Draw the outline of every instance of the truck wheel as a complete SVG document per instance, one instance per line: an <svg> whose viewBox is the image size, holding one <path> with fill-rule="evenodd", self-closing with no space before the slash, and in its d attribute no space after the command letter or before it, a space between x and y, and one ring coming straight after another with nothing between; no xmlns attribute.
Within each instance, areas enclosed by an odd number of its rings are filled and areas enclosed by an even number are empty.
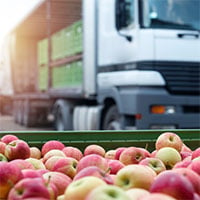
<svg viewBox="0 0 200 200"><path fill-rule="evenodd" d="M71 108L70 110L70 106L66 101L60 100L56 103L54 110L55 121L54 122L54 128L59 131L70 130L72 130L72 113L70 112Z"/></svg>
<svg viewBox="0 0 200 200"><path fill-rule="evenodd" d="M103 125L103 130L120 130L121 128L120 118L120 114L119 113L116 105L114 105L110 107L107 111L104 118Z"/></svg>

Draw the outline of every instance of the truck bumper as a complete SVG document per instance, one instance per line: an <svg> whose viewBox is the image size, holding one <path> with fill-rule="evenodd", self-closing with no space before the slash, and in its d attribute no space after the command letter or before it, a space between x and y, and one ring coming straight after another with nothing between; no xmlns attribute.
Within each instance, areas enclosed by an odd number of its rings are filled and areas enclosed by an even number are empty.
<svg viewBox="0 0 200 200"><path fill-rule="evenodd" d="M123 88L120 93L121 101L123 102L121 105L120 112L125 114L139 116L141 116L135 119L135 125L137 129L173 128L185 129L196 128L200 128L200 96L178 95L172 95L168 93L165 89L161 88ZM175 112L172 113L158 114L151 113L151 106L158 105L169 106L173 107Z"/></svg>

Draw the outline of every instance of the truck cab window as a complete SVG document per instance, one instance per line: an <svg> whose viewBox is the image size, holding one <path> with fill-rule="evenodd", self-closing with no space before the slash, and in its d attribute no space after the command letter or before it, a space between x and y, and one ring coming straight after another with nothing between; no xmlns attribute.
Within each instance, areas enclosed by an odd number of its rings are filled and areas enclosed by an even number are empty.
<svg viewBox="0 0 200 200"><path fill-rule="evenodd" d="M134 0L116 0L116 26L117 30L124 30L133 28L134 20Z"/></svg>

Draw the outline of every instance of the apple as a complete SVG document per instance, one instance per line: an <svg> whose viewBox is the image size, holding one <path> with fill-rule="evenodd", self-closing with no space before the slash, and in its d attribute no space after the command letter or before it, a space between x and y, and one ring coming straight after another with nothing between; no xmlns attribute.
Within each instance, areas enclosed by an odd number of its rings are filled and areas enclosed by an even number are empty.
<svg viewBox="0 0 200 200"><path fill-rule="evenodd" d="M192 160L189 160L185 159L181 161L176 163L173 167L173 169L178 168L185 168L189 166L192 162Z"/></svg>
<svg viewBox="0 0 200 200"><path fill-rule="evenodd" d="M96 166L105 171L107 171L109 167L107 160L103 157L97 154L90 154L85 156L78 162L76 170L77 170L77 173L83 169L89 166Z"/></svg>
<svg viewBox="0 0 200 200"><path fill-rule="evenodd" d="M21 169L34 169L34 168L33 164L27 161L28 160L20 159L17 159L10 161L10 164L12 164L17 166Z"/></svg>
<svg viewBox="0 0 200 200"><path fill-rule="evenodd" d="M95 144L90 144L92 145L88 145L84 150L84 156L92 154L97 154L103 157L104 157L105 153L106 153L104 148L102 146Z"/></svg>
<svg viewBox="0 0 200 200"><path fill-rule="evenodd" d="M137 148L143 152L146 158L147 157L151 157L151 153L146 149L145 148L137 147Z"/></svg>
<svg viewBox="0 0 200 200"><path fill-rule="evenodd" d="M162 193L151 193L149 194L144 196L137 200L178 200L169 195Z"/></svg>
<svg viewBox="0 0 200 200"><path fill-rule="evenodd" d="M170 132L165 132L161 134L157 139L155 144L156 150L158 150L164 147L170 147L175 148L179 153L181 150L183 145L183 141L181 139L176 133Z"/></svg>
<svg viewBox="0 0 200 200"><path fill-rule="evenodd" d="M190 199L192 200L193 198L194 193L194 189L192 184L187 178L180 174L172 170L167 170L165 171L160 173L156 178L152 184L149 191L153 193L159 192L157 193L163 193L171 196L177 199Z"/></svg>
<svg viewBox="0 0 200 200"><path fill-rule="evenodd" d="M108 160L109 170L110 168L110 174L117 174L117 172L125 166L123 163L118 160Z"/></svg>
<svg viewBox="0 0 200 200"><path fill-rule="evenodd" d="M52 182L56 187L57 188L58 196L64 194L65 190L72 181L72 179L68 176L60 172L51 171L46 173L45 173L42 175L44 179L48 182Z"/></svg>
<svg viewBox="0 0 200 200"><path fill-rule="evenodd" d="M52 167L52 171L55 171L63 173L67 175L71 178L73 179L73 178L76 174L76 167L78 163L79 162L75 159L70 157L63 158L65 157L61 158L55 161L55 162Z"/></svg>
<svg viewBox="0 0 200 200"><path fill-rule="evenodd" d="M193 170L194 171L198 174L200 175L200 159L195 158L194 160L191 160L193 161L189 164L188 168Z"/></svg>
<svg viewBox="0 0 200 200"><path fill-rule="evenodd" d="M48 190L43 179L41 178L25 178L21 180L16 184L14 186L10 191L8 197L9 200L23 199L32 198L42 197L43 198L50 199L50 195Z"/></svg>
<svg viewBox="0 0 200 200"><path fill-rule="evenodd" d="M23 175L23 178L33 178L40 177L41 179L42 175L38 170L32 169L22 169L21 171Z"/></svg>
<svg viewBox="0 0 200 200"><path fill-rule="evenodd" d="M6 153L5 152L6 143L0 141L0 153L2 154Z"/></svg>
<svg viewBox="0 0 200 200"><path fill-rule="evenodd" d="M66 156L67 157L71 157L77 160L78 162L83 156L83 154L78 148L70 146L66 146L68 147L64 147L62 150Z"/></svg>
<svg viewBox="0 0 200 200"><path fill-rule="evenodd" d="M0 162L7 162L8 160L5 156L4 154L0 153Z"/></svg>
<svg viewBox="0 0 200 200"><path fill-rule="evenodd" d="M96 166L90 166L88 167L87 167L83 169L79 172L77 173L73 179L74 181L82 178L88 176L94 176L100 178L106 182L108 184L112 184L114 183L112 177L111 178L110 174L107 173L103 170Z"/></svg>
<svg viewBox="0 0 200 200"><path fill-rule="evenodd" d="M200 147L196 149L192 152L192 160L198 157L200 157Z"/></svg>
<svg viewBox="0 0 200 200"><path fill-rule="evenodd" d="M192 153L185 151L181 151L180 154L183 161L185 158L189 158L192 159Z"/></svg>
<svg viewBox="0 0 200 200"><path fill-rule="evenodd" d="M192 153L192 151L184 142L181 149L181 152L185 152Z"/></svg>
<svg viewBox="0 0 200 200"><path fill-rule="evenodd" d="M97 187L90 192L85 199L86 200L114 200L112 199L121 200L131 200L124 190L114 185L102 185L98 187Z"/></svg>
<svg viewBox="0 0 200 200"><path fill-rule="evenodd" d="M46 161L53 156L66 157L65 153L61 150L55 149L53 149L49 151L43 156L42 160L45 165L45 163Z"/></svg>
<svg viewBox="0 0 200 200"><path fill-rule="evenodd" d="M64 200L64 193L63 195L59 195L56 200Z"/></svg>
<svg viewBox="0 0 200 200"><path fill-rule="evenodd" d="M192 184L194 188L196 193L200 194L200 177L197 173L192 170L188 168L177 168L172 170L186 177Z"/></svg>
<svg viewBox="0 0 200 200"><path fill-rule="evenodd" d="M7 144L13 141L13 140L17 140L20 139L16 136L11 134L6 134L8 135L4 135L1 139L1 141L5 143L6 144Z"/></svg>
<svg viewBox="0 0 200 200"><path fill-rule="evenodd" d="M46 169L45 165L43 164L42 160L39 160L35 158L26 158L28 159L24 159L27 161L33 165L33 166L36 170L39 169Z"/></svg>
<svg viewBox="0 0 200 200"><path fill-rule="evenodd" d="M140 149L136 147L129 147L124 150L123 151L120 156L119 158L120 162L121 162L125 165L133 164L137 164L143 159L146 157L144 151L143 151Z"/></svg>
<svg viewBox="0 0 200 200"><path fill-rule="evenodd" d="M43 157L48 151L49 151L53 149L55 149L62 150L65 146L62 142L55 140L51 140L46 142L45 142L42 147L41 152Z"/></svg>
<svg viewBox="0 0 200 200"><path fill-rule="evenodd" d="M39 148L35 147L30 147L30 157L33 158L40 159L41 157L41 152Z"/></svg>
<svg viewBox="0 0 200 200"><path fill-rule="evenodd" d="M172 169L174 165L182 160L182 159L179 152L175 149L171 147L164 147L160 149L159 149L156 154L155 157L161 160L162 160L162 161L165 165L166 169Z"/></svg>
<svg viewBox="0 0 200 200"><path fill-rule="evenodd" d="M166 170L165 164L158 158L148 157L146 157L146 158L140 161L139 163L140 165L144 165L148 166L153 169L156 173L156 174L160 174L159 173Z"/></svg>
<svg viewBox="0 0 200 200"><path fill-rule="evenodd" d="M30 157L30 150L29 146L26 141L21 140L17 139L19 140L14 140L7 144L5 148L5 156L9 159L7 160L21 159L25 159Z"/></svg>
<svg viewBox="0 0 200 200"><path fill-rule="evenodd" d="M115 157L116 161L117 159L118 161L121 154L127 147L120 147L116 149Z"/></svg>
<svg viewBox="0 0 200 200"><path fill-rule="evenodd" d="M112 150L114 149L106 151L104 158L105 156L105 158L114 160L115 158L116 150Z"/></svg>
<svg viewBox="0 0 200 200"><path fill-rule="evenodd" d="M142 165L134 164L130 164L132 165L128 165L121 169L120 169L116 175L115 181L114 184L120 187L125 190L127 190L131 188L140 188L148 190L154 181L154 179L156 176L156 174L150 167Z"/></svg>
<svg viewBox="0 0 200 200"><path fill-rule="evenodd" d="M74 181L70 184L68 186L66 190L65 191L64 196L64 200L85 200L86 197L93 189L102 185L106 185L106 183L101 179L97 177L91 176L87 176L75 181Z"/></svg>
<svg viewBox="0 0 200 200"><path fill-rule="evenodd" d="M53 156L51 157L46 161L44 165L45 165L46 169L50 170L51 172L53 169L53 167L56 161L62 158L65 158L61 156Z"/></svg>
<svg viewBox="0 0 200 200"><path fill-rule="evenodd" d="M132 188L128 190L126 190L126 194L128 195L131 200L138 200L145 196L146 195L150 194L149 191L145 190L146 189L136 188Z"/></svg>
<svg viewBox="0 0 200 200"><path fill-rule="evenodd" d="M193 200L200 200L200 195L196 193L194 193L194 197Z"/></svg>
<svg viewBox="0 0 200 200"><path fill-rule="evenodd" d="M21 170L18 166L10 164L9 162L0 162L0 199L7 199L7 196L10 190L19 180L23 178L23 176Z"/></svg>

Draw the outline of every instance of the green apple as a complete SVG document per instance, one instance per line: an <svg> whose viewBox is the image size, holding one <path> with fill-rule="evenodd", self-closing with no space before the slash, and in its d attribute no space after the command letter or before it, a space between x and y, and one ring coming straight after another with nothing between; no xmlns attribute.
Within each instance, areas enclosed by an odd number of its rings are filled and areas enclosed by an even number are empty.
<svg viewBox="0 0 200 200"><path fill-rule="evenodd" d="M174 165L182 160L180 153L175 149L171 147L164 147L160 149L159 149L156 154L155 157L161 160L162 160L162 161L165 165L166 169L172 169Z"/></svg>
<svg viewBox="0 0 200 200"><path fill-rule="evenodd" d="M95 188L101 185L106 185L106 184L102 179L92 176L88 176L80 179L72 182L72 183L68 185L67 189L65 191L64 196L64 200L85 200L86 196Z"/></svg>
<svg viewBox="0 0 200 200"><path fill-rule="evenodd" d="M112 185L102 185L92 190L88 195L85 200L114 200L112 199L121 200L131 200L124 190L119 187Z"/></svg>
<svg viewBox="0 0 200 200"><path fill-rule="evenodd" d="M144 165L132 164L133 165L128 165L118 171L115 178L114 184L120 187L125 190L127 190L131 188L140 188L148 190L152 184L156 175L155 171L153 170L149 167Z"/></svg>

